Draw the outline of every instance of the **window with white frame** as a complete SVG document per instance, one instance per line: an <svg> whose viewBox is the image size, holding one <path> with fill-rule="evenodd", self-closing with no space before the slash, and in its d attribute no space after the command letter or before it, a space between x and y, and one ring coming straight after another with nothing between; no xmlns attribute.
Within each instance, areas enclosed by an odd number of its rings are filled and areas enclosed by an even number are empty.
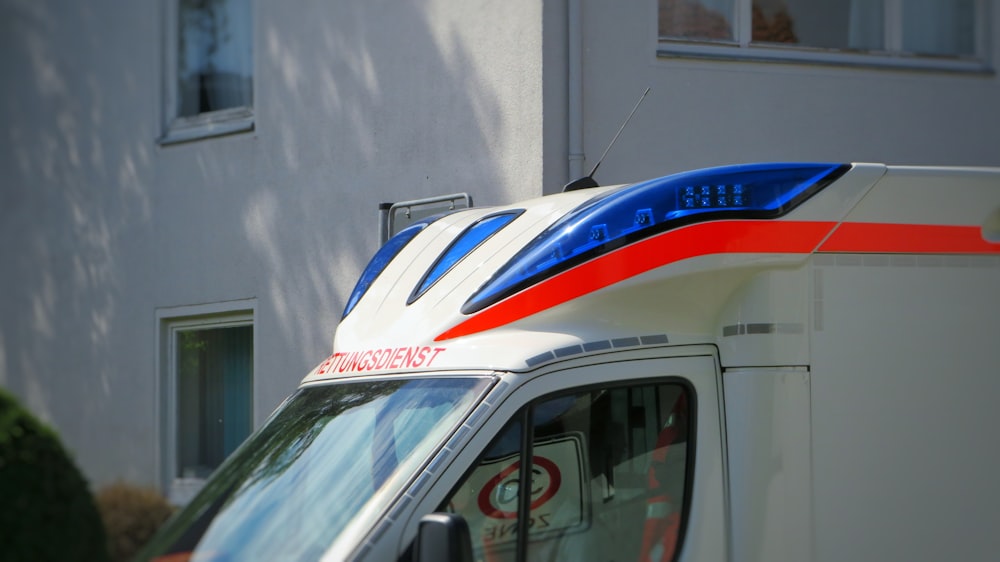
<svg viewBox="0 0 1000 562"><path fill-rule="evenodd" d="M657 27L661 54L686 54L798 60L837 63L876 64L980 70L985 66L985 40L988 3L984 0L658 0Z"/></svg>
<svg viewBox="0 0 1000 562"><path fill-rule="evenodd" d="M208 476L249 436L253 429L254 345L253 310L242 310L189 316L161 317L161 340L164 346L162 363L165 373L161 387L165 394L166 449L164 463L169 498L177 503L184 503L201 488Z"/></svg>
<svg viewBox="0 0 1000 562"><path fill-rule="evenodd" d="M166 0L166 10L165 129L162 142L177 142L253 129L252 0Z"/></svg>

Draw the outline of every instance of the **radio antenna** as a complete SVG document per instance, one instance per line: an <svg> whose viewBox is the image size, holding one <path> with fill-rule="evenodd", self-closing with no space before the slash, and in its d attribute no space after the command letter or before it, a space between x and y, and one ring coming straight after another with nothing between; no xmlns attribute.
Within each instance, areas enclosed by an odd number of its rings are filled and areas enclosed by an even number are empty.
<svg viewBox="0 0 1000 562"><path fill-rule="evenodd" d="M648 86L628 115L600 158L594 166L588 175L578 179L565 185L563 189L564 192L600 186L593 178L593 176L630 121L644 99L651 90Z"/></svg>

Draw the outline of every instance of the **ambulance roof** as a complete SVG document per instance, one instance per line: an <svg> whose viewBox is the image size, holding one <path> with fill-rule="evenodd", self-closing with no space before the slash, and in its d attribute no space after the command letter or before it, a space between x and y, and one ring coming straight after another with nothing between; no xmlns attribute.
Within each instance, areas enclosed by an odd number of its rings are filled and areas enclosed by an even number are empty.
<svg viewBox="0 0 1000 562"><path fill-rule="evenodd" d="M522 370L560 356L624 347L682 342L710 343L718 328L712 324L713 307L684 300L684 294L707 295L689 288L710 278L720 300L743 276L718 273L800 263L816 252L918 252L1000 254L1000 169L892 167L874 164L781 163L732 166L692 171L625 186L600 187L548 196L508 206L465 210L426 219L403 230L383 246L372 259L347 302L330 357L303 381L381 372L469 369Z"/></svg>

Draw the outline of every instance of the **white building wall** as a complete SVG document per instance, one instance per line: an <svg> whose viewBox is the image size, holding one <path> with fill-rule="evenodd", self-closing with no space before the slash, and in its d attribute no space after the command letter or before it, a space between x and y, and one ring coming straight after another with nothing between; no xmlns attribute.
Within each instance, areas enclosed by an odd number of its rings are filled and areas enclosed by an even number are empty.
<svg viewBox="0 0 1000 562"><path fill-rule="evenodd" d="M667 57L657 57L656 2L608 2L601 0L583 0L583 5L585 149L589 171L646 87L653 89L595 176L603 184L635 181L692 168L758 161L871 161L900 164L1000 165L1000 81L995 72L970 73ZM1000 61L1000 11L993 2L984 2L990 15L984 27L990 29L988 61Z"/></svg>
<svg viewBox="0 0 1000 562"><path fill-rule="evenodd" d="M95 487L119 479L160 485L161 401L157 383L157 316L197 305L256 298L255 419L258 424L327 352L346 297L377 244L377 203L467 190L479 204L500 203L538 195L542 171L541 6L529 0L506 2L254 2L254 132L161 147L162 126L163 1L1 0L0 5L0 245L0 382L58 430Z"/></svg>

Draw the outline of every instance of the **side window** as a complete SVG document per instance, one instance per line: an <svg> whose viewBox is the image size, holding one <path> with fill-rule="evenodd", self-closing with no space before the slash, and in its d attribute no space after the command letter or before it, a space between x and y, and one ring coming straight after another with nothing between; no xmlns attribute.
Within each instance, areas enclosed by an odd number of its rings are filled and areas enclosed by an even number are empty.
<svg viewBox="0 0 1000 562"><path fill-rule="evenodd" d="M677 383L603 388L545 398L530 405L499 434L474 469L451 494L442 509L459 513L469 522L476 559L494 562L519 560L519 552L529 560L671 561L678 547L687 491L687 469L689 462L689 390ZM522 474L521 466L531 466L530 473ZM523 497L521 489L531 490Z"/></svg>

